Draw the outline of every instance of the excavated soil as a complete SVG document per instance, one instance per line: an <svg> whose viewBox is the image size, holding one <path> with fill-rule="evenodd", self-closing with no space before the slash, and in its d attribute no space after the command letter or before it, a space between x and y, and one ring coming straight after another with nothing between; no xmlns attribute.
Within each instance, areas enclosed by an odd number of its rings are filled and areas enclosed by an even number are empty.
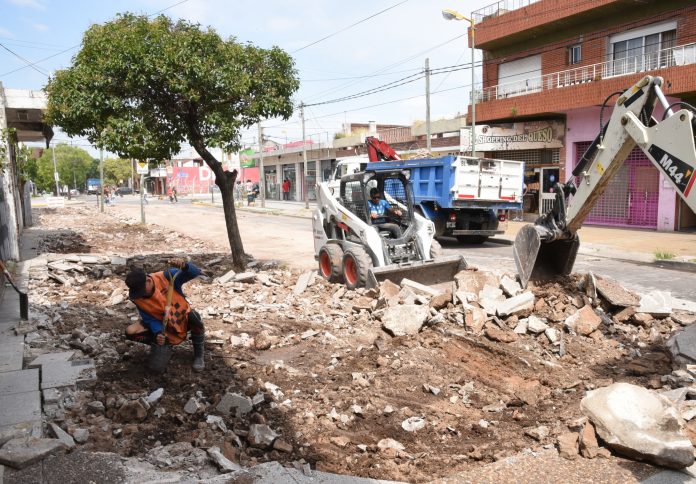
<svg viewBox="0 0 696 484"><path fill-rule="evenodd" d="M208 336L205 373L191 372L191 348L188 342L176 348L167 375L155 377L146 368L148 347L122 340L123 329L138 317L131 303L113 298L126 295L123 268L95 275L95 271L72 274L67 287L49 278L31 280L32 312L47 314L54 324L43 332L45 344L33 344L33 354L70 348L96 360L98 378L95 384L73 394L69 405L53 419L67 429L88 428L91 433L84 450L111 451L126 456L145 456L154 449L181 441L204 449L218 445L229 458L245 466L274 459L289 465L306 462L316 469L381 479L426 481L464 471L530 449L552 448L557 437L580 416L579 402L586 390L620 380L655 387L661 385L659 377L672 371L662 343L677 326L667 319L650 328L607 321L590 337L564 333L563 351L541 336L523 335L511 343L496 342L468 330L457 306L450 303L445 321L411 336L390 337L365 306L372 294L346 291L317 278L301 295L292 294L299 275L269 261L255 261L249 271L266 274L268 284L235 282L220 284L214 280L231 269L231 260L216 247L184 236L105 215L96 218L91 208L70 208L37 212L41 252L119 254L151 271L166 268L166 259L186 253L207 275L184 286L191 305L203 314ZM576 278L535 288L538 315L553 316L553 311L565 316L583 304ZM226 391L253 396L262 391L264 400L244 417L224 416L227 434L205 421ZM119 422L115 417L119 400L143 397L160 387L165 390L162 398L142 422ZM248 446L244 438L251 423L267 423L292 449L259 449ZM414 432L404 431L401 423L410 417L423 417L427 426ZM406 450L378 449L377 443L389 437L401 443ZM525 434L526 430L546 425L550 433L539 441ZM205 406L193 415L182 410L192 396ZM256 338L256 343L234 346L230 336ZM89 413L87 402L103 401L106 411ZM517 315L499 323L510 331L517 323ZM100 343L87 347L85 336L94 336ZM609 315L617 309L604 307Z"/></svg>

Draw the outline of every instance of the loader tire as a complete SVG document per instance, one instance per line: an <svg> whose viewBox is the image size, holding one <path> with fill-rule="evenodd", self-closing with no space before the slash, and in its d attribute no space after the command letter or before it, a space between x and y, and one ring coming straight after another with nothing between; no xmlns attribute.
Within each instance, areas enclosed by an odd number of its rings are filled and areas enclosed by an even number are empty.
<svg viewBox="0 0 696 484"><path fill-rule="evenodd" d="M322 277L332 283L341 282L343 278L343 272L342 261L344 253L341 247L336 244L328 244L321 247L318 258L319 268L319 272Z"/></svg>
<svg viewBox="0 0 696 484"><path fill-rule="evenodd" d="M431 259L435 259L441 256L442 254L442 249L441 245L437 240L433 239L431 244L430 251L430 257Z"/></svg>
<svg viewBox="0 0 696 484"><path fill-rule="evenodd" d="M365 250L361 248L355 247L347 250L344 254L342 264L344 281L347 288L352 290L360 287L364 287L367 282L369 269L373 266L371 259Z"/></svg>

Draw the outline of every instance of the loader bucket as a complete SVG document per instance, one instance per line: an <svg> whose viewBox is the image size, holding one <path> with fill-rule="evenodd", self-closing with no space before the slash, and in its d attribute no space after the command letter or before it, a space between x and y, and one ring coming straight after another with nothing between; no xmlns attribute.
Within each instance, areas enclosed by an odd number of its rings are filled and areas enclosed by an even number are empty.
<svg viewBox="0 0 696 484"><path fill-rule="evenodd" d="M522 287L526 287L530 279L542 279L560 275L568 275L572 271L579 246L579 238L576 233L572 239L545 241L540 237L539 231L535 225L525 225L516 236L513 248L515 262Z"/></svg>
<svg viewBox="0 0 696 484"><path fill-rule="evenodd" d="M400 284L403 279L409 279L424 285L428 286L446 282L453 281L455 276L458 272L467 268L467 264L465 260L462 256L444 256L436 259L423 261L416 261L391 265L380 267L374 267L369 270L366 286L368 289L376 286L381 282L388 279L396 284Z"/></svg>

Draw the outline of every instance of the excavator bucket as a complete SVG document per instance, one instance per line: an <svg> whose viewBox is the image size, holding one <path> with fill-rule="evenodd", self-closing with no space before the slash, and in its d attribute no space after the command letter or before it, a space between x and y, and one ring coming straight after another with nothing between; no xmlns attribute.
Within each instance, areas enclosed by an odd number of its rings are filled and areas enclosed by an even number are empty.
<svg viewBox="0 0 696 484"><path fill-rule="evenodd" d="M465 260L462 256L444 256L432 260L418 261L396 264L380 267L374 267L369 270L366 286L368 289L376 286L381 282L388 279L396 284L400 284L403 279L409 279L424 285L429 286L445 282L453 281L455 276L458 272L467 268L467 264Z"/></svg>
<svg viewBox="0 0 696 484"><path fill-rule="evenodd" d="M535 225L526 225L520 230L515 239L513 250L515 262L522 287L526 287L530 279L538 280L560 275L568 275L572 271L579 246L579 238L577 234L571 239L565 240L546 241L542 239L543 229Z"/></svg>

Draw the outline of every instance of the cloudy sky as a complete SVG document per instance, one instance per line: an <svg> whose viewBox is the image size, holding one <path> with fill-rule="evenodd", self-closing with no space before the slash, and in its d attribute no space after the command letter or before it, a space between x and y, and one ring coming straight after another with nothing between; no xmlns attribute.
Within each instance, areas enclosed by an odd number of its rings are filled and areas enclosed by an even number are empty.
<svg viewBox="0 0 696 484"><path fill-rule="evenodd" d="M171 18L184 18L213 28L224 37L233 36L239 41L252 43L262 47L279 46L293 55L301 80L301 87L294 100L308 105L330 101L384 86L383 92L306 108L307 134L318 141L332 137L344 121L406 124L425 119L425 80L419 78L426 58L430 59L431 70L459 65L453 72L442 72L431 77L431 115L433 119L453 116L466 111L471 74L467 66L471 59L466 39L467 21L445 21L441 14L441 9L452 8L466 15L489 4L494 0L355 0L348 2L333 0L127 0L111 1L77 0L0 0L0 81L8 88L42 88L53 71L69 66L73 55L78 51L83 33L91 24L106 22L120 12L152 14L162 11ZM282 142L302 139L298 111L289 121L265 120L267 134ZM255 138L255 129L244 134L244 141L252 144Z"/></svg>

